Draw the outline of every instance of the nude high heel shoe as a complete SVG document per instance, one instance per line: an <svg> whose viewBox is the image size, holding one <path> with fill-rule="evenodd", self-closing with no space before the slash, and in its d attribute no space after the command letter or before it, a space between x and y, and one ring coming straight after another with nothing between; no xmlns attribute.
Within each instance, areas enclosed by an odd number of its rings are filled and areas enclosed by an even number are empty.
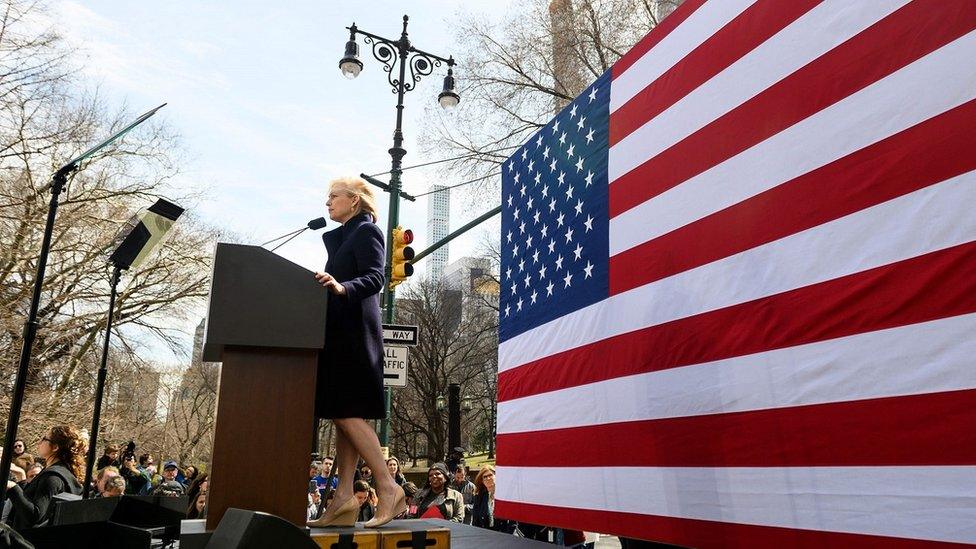
<svg viewBox="0 0 976 549"><path fill-rule="evenodd" d="M407 510L406 499L405 493L401 487L397 486L396 492L396 496L389 515L384 516L378 515L371 520L366 522L363 526L366 528L374 528L382 526L386 524Z"/></svg>
<svg viewBox="0 0 976 549"><path fill-rule="evenodd" d="M320 527L338 526L347 527L354 526L358 517L359 508L360 506L356 497L353 496L340 506L331 520L325 520L324 516L318 519L306 522L309 527Z"/></svg>

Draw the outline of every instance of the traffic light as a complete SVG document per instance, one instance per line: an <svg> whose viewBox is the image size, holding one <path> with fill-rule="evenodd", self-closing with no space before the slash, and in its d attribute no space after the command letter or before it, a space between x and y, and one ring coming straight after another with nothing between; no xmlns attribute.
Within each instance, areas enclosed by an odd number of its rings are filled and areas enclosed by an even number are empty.
<svg viewBox="0 0 976 549"><path fill-rule="evenodd" d="M415 254L414 250L409 245L413 240L413 233L410 229L405 230L398 226L393 230L392 247L392 262L391 277L388 285L392 289L412 275L414 271L413 266L410 261L414 258Z"/></svg>

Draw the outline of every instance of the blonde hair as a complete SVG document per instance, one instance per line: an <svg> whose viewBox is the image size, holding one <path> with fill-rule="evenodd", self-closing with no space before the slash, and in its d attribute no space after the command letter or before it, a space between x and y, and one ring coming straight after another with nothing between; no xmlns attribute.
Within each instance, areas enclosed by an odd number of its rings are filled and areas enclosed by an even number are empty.
<svg viewBox="0 0 976 549"><path fill-rule="evenodd" d="M335 179L330 182L330 189L336 190L340 189L346 192L350 196L358 196L359 198L357 213L366 212L372 216L374 223L379 219L377 213L376 200L372 190L363 179L356 177L341 177Z"/></svg>

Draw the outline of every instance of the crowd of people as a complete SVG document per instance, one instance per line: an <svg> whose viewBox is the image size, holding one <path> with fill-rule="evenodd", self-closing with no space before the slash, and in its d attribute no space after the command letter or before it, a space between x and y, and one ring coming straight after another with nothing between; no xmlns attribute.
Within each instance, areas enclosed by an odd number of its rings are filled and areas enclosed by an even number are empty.
<svg viewBox="0 0 976 549"><path fill-rule="evenodd" d="M60 494L82 495L87 442L77 428L62 425L53 427L37 442L34 454L29 453L23 440L15 440L10 479L7 483L2 521L16 530L44 526L51 521L54 497ZM428 468L426 481L421 487L407 480L396 457L391 457L385 461L390 475L406 494L408 507L397 519L439 518L505 533L545 539L538 534L552 529L533 525L521 524L495 516L495 467L484 464L473 477L463 461L451 460L435 463ZM131 441L126 447L109 444L96 462L89 497L110 497L131 495L187 496L187 518L205 518L209 483L207 473L195 465L180 465L176 460L165 460L158 469L153 454L146 452L137 455L135 444ZM332 501L342 471L336 471L334 458L330 456L310 463L307 517L309 521L317 520ZM357 523L368 521L374 517L379 502L373 471L362 461L354 471L353 489L358 509ZM574 545L575 533L561 530L557 539L561 545Z"/></svg>
<svg viewBox="0 0 976 549"><path fill-rule="evenodd" d="M87 451L87 439L73 426L61 425L53 427L37 442L34 455L28 452L26 442L18 439L14 442L10 476L7 480L4 504L0 521L16 530L45 526L50 522L54 509L54 498L62 494L82 495ZM174 460L166 460L158 470L153 454L145 452L137 456L135 442L130 442L124 449L114 444L109 444L97 461L89 493L91 497L112 497L126 494L133 495L188 496L187 518L203 518L206 513L206 497L209 483L205 472L193 465L182 466Z"/></svg>
<svg viewBox="0 0 976 549"><path fill-rule="evenodd" d="M491 465L482 466L472 481L470 477L471 471L462 463L450 466L443 462L432 464L428 470L426 483L421 487L407 480L401 469L400 461L395 457L390 457L386 463L392 477L404 490L408 499L408 510L397 518L401 519L422 518L439 518L511 534L516 531L516 523L495 517L494 512L495 468ZM340 472L334 470L334 459L330 456L311 463L307 515L309 522L318 519L331 502ZM361 463L354 473L354 492L360 507L357 521L366 521L373 517L378 502L378 496L372 484L373 478L372 472L366 464Z"/></svg>

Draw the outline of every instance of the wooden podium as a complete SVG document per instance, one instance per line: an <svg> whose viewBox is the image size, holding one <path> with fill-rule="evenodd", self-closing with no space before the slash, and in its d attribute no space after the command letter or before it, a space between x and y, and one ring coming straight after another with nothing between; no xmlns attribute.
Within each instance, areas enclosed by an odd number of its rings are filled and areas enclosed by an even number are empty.
<svg viewBox="0 0 976 549"><path fill-rule="evenodd" d="M257 246L219 243L216 249L203 355L203 361L221 362L214 441L207 502L207 530L214 530L229 507L265 512L276 515L299 526L305 527L314 413L317 358L324 345L328 291L315 280L312 272Z"/></svg>

